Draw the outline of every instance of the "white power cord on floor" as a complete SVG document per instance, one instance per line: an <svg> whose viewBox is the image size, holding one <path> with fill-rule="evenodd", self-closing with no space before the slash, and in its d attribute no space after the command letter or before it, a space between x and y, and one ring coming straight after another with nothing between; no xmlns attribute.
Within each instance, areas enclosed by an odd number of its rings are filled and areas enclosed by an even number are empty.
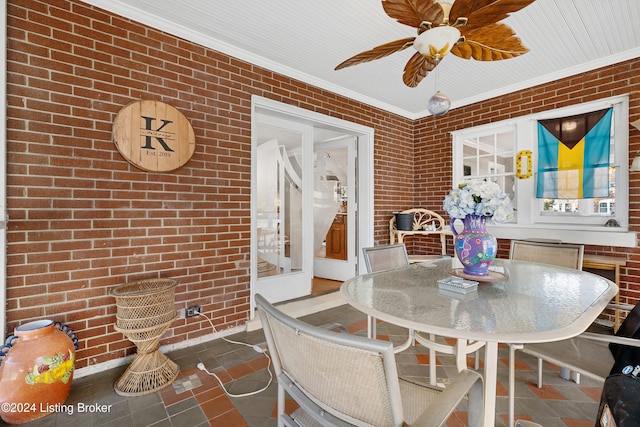
<svg viewBox="0 0 640 427"><path fill-rule="evenodd" d="M223 340L230 343L250 347L255 351L262 354L267 358L268 362L267 370L269 374L269 380L266 386L258 390L240 394L233 394L228 391L221 380L216 374L209 371L207 369L202 362L197 364L197 368L205 372L209 375L214 377L218 382L223 391L230 397L245 397L254 395L265 391L271 384L273 379L273 375L270 368L271 366L271 360L266 351L257 345L247 344L249 343L240 342L228 339L226 337L222 337ZM200 316L205 317L208 321L214 333L217 332L210 318L204 314L198 311L195 312Z"/></svg>

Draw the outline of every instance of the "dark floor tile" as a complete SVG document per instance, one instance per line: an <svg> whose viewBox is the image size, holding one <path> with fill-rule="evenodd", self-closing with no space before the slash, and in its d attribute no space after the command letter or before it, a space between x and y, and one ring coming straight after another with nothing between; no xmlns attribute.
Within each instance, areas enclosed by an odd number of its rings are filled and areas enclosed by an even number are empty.
<svg viewBox="0 0 640 427"><path fill-rule="evenodd" d="M134 427L143 427L153 425L162 421L169 421L169 416L165 407L160 400L156 403L142 405L140 401L132 410L131 415Z"/></svg>
<svg viewBox="0 0 640 427"><path fill-rule="evenodd" d="M56 422L57 414L50 414L46 416L28 423L22 424L30 427L52 427L56 426ZM9 425L1 421L0 421L0 425Z"/></svg>
<svg viewBox="0 0 640 427"><path fill-rule="evenodd" d="M130 416L123 418L106 420L104 424L94 424L95 426L106 427L135 427L133 421ZM88 426L91 424L71 424L72 425L83 426Z"/></svg>
<svg viewBox="0 0 640 427"><path fill-rule="evenodd" d="M105 409L96 411L89 409L93 414L95 425L101 425L106 423L110 421L110 420L128 417L130 419L131 411L130 413L129 402L125 399L113 403L105 404L99 404L99 407Z"/></svg>
<svg viewBox="0 0 640 427"><path fill-rule="evenodd" d="M162 404L162 400L159 393L151 393L146 395L141 396L131 397L127 399L129 407L131 414L147 410L147 408L152 407L158 404Z"/></svg>
<svg viewBox="0 0 640 427"><path fill-rule="evenodd" d="M276 395L269 397L262 397L240 398L232 398L232 400L237 409L247 418L252 418L254 419L259 418L266 419L270 417L277 402L277 396Z"/></svg>
<svg viewBox="0 0 640 427"><path fill-rule="evenodd" d="M184 411L170 417L170 422L173 427L195 427L208 424L208 422L203 412L199 406L194 406Z"/></svg>
<svg viewBox="0 0 640 427"><path fill-rule="evenodd" d="M189 410L192 408L199 406L197 401L194 396L189 397L189 398L173 404L166 407L167 412L170 417L174 417L173 416Z"/></svg>

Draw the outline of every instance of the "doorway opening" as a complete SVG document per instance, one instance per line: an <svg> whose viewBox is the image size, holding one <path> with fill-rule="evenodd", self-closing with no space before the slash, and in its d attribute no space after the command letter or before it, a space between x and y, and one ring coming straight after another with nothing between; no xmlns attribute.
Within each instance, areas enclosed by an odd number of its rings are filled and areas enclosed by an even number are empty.
<svg viewBox="0 0 640 427"><path fill-rule="evenodd" d="M252 161L251 294L260 293L273 303L326 292L332 285L335 289L346 279L358 274L361 247L372 244L373 236L373 148L373 129L256 96L252 100Z"/></svg>

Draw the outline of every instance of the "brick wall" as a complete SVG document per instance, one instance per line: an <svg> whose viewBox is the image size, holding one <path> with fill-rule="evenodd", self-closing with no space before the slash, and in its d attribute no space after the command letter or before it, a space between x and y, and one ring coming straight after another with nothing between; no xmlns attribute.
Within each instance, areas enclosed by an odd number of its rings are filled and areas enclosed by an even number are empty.
<svg viewBox="0 0 640 427"><path fill-rule="evenodd" d="M7 175L8 208L7 311L8 329L32 319L49 318L69 323L80 336L77 368L129 355L135 348L119 333L114 332L115 301L109 292L114 286L138 279L169 277L178 278L177 307L197 301L219 330L240 325L248 318L249 301L250 175L250 97L254 94L375 128L375 241L388 242L388 220L393 210L422 206L441 212L441 201L450 186L451 152L448 131L556 105L544 100L561 97L566 104L624 92L622 80L638 88L638 78L631 77L632 62L453 111L442 118L427 118L415 122L274 73L73 0L33 1L8 0ZM131 166L118 152L111 138L112 121L123 106L137 99L155 99L174 105L190 120L196 134L197 148L190 162L172 173L148 173ZM172 343L210 333L208 324L191 319L175 321L162 344ZM637 253L604 247L599 249L624 253L631 259L622 279L630 289L638 278ZM639 210L638 180L632 176L632 222L637 226ZM640 149L639 135L633 134L631 152ZM637 98L632 103L632 118L640 115ZM606 80L608 89L600 94L597 87Z"/></svg>
<svg viewBox="0 0 640 427"><path fill-rule="evenodd" d="M413 138L412 121L304 84L76 1L8 1L8 137L8 199L7 322L9 330L26 321L45 317L69 323L81 336L77 368L128 355L134 349L130 342L113 329L116 307L110 290L117 285L146 278L170 277L179 279L177 294L178 309L197 301L219 330L245 323L249 307L250 169L250 97L254 94L376 128L376 236L380 241L389 239L384 225L392 210L413 207ZM172 173L148 173L131 166L118 152L110 134L115 116L122 107L137 99L160 100L176 107L190 120L196 135L197 149L189 163ZM211 333L208 323L190 319L176 321L162 344L171 343Z"/></svg>

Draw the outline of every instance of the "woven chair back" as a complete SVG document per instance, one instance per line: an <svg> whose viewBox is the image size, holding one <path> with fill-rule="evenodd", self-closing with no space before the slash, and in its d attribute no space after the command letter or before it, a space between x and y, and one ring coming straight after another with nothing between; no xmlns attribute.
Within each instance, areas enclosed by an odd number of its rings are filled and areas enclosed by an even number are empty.
<svg viewBox="0 0 640 427"><path fill-rule="evenodd" d="M584 247L583 245L557 243L516 240L511 240L510 259L542 263L582 270L582 266Z"/></svg>
<svg viewBox="0 0 640 427"><path fill-rule="evenodd" d="M366 267L368 272L377 272L405 266L409 264L409 261L405 245L403 244L394 244L392 245L383 245L367 248L363 248L363 253Z"/></svg>
<svg viewBox="0 0 640 427"><path fill-rule="evenodd" d="M400 390L392 343L367 340L362 337L336 333L312 326L292 318L276 310L260 295L255 296L276 373L280 379L283 372L291 380L297 384L308 397L324 410L350 424L361 426L378 426L401 425L403 418Z"/></svg>

